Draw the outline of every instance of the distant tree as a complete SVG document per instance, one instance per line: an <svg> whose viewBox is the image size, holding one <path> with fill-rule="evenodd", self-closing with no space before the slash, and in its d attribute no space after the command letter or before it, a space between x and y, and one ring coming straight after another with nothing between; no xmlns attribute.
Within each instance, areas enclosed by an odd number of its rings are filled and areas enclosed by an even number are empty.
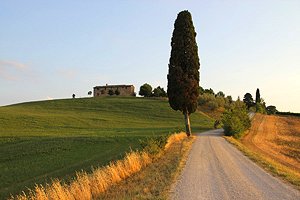
<svg viewBox="0 0 300 200"><path fill-rule="evenodd" d="M214 94L213 95L215 94L213 90L214 89L209 88L211 89L206 89L205 88L204 93L210 94Z"/></svg>
<svg viewBox="0 0 300 200"><path fill-rule="evenodd" d="M92 95L92 91L89 91L88 94L89 96Z"/></svg>
<svg viewBox="0 0 300 200"><path fill-rule="evenodd" d="M259 88L257 88L256 93L256 98L255 103L258 104L256 103L261 103L260 91Z"/></svg>
<svg viewBox="0 0 300 200"><path fill-rule="evenodd" d="M115 94L115 93L111 88L108 92L109 95L111 96Z"/></svg>
<svg viewBox="0 0 300 200"><path fill-rule="evenodd" d="M150 85L146 83L144 84L140 87L139 95L146 97L151 97L152 95L152 89L151 85Z"/></svg>
<svg viewBox="0 0 300 200"><path fill-rule="evenodd" d="M221 97L225 97L225 94L221 91L219 91L216 95L216 96Z"/></svg>
<svg viewBox="0 0 300 200"><path fill-rule="evenodd" d="M246 93L244 96L243 102L246 104L248 109L254 105L253 99L251 94L250 93Z"/></svg>
<svg viewBox="0 0 300 200"><path fill-rule="evenodd" d="M266 107L267 113L271 115L272 114L276 114L278 111L275 106L271 105Z"/></svg>
<svg viewBox="0 0 300 200"><path fill-rule="evenodd" d="M204 90L200 85L199 89L199 93L200 95L204 94Z"/></svg>
<svg viewBox="0 0 300 200"><path fill-rule="evenodd" d="M186 10L179 13L176 20L174 25L174 29L171 41L171 54L169 63L168 82L168 87L167 92L169 99L169 103L173 110L180 110L183 114L185 118L186 132L187 136L191 135L190 121L189 117L191 113L195 112L197 108L198 102L197 102L199 94L199 70L200 66L198 54L198 49L195 38L196 34L193 23L191 14Z"/></svg>
<svg viewBox="0 0 300 200"><path fill-rule="evenodd" d="M218 102L214 101L209 101L211 102L207 102L209 103L207 104L209 109L213 111L214 110L215 110L219 107Z"/></svg>
<svg viewBox="0 0 300 200"><path fill-rule="evenodd" d="M162 89L159 85L158 87L154 89L152 95L155 97L166 97L167 95L163 88Z"/></svg>
<svg viewBox="0 0 300 200"><path fill-rule="evenodd" d="M161 97L167 97L167 92L163 89L165 88L160 88L162 93L161 92Z"/></svg>
<svg viewBox="0 0 300 200"><path fill-rule="evenodd" d="M75 98L75 94L72 94L72 98Z"/></svg>
<svg viewBox="0 0 300 200"><path fill-rule="evenodd" d="M115 90L115 93L117 96L120 95L120 91L118 90L119 89Z"/></svg>
<svg viewBox="0 0 300 200"><path fill-rule="evenodd" d="M265 99L260 98L260 103L256 103L255 106L256 112L259 113L266 114L267 112L266 108L266 104L264 100Z"/></svg>
<svg viewBox="0 0 300 200"><path fill-rule="evenodd" d="M230 96L230 95L225 98L228 100L228 101L230 105L233 101L232 96Z"/></svg>

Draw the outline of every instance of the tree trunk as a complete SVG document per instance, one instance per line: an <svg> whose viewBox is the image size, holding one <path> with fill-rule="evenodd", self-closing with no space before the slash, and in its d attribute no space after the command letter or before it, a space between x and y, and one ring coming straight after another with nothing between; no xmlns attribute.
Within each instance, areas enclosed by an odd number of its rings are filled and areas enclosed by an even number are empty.
<svg viewBox="0 0 300 200"><path fill-rule="evenodd" d="M186 112L188 111L184 112L185 123L186 129L186 133L188 137L192 134L191 133L190 121L188 112Z"/></svg>

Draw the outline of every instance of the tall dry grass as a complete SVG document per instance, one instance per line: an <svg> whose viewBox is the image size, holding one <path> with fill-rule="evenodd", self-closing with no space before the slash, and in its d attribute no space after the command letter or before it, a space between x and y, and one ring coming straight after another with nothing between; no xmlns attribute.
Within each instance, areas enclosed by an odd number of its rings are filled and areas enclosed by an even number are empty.
<svg viewBox="0 0 300 200"><path fill-rule="evenodd" d="M182 140L183 139L187 137L186 133L185 132L181 132L177 134L173 134L169 137L165 146L165 149L168 149L172 144Z"/></svg>
<svg viewBox="0 0 300 200"><path fill-rule="evenodd" d="M151 157L147 152L137 152L132 151L132 152L126 154L123 160L112 162L109 165L93 170L91 174L87 174L86 172L78 172L75 179L69 184L63 184L58 180L53 180L51 184L47 184L44 188L42 185L36 185L34 189L30 190L27 195L24 191L21 195L11 196L10 200L87 200L95 198L100 194L104 192L111 186L117 183L135 173L139 171L153 161ZM186 133L181 133L177 134L174 134L169 137L165 146L165 149L168 149L172 144L181 140L186 137Z"/></svg>
<svg viewBox="0 0 300 200"><path fill-rule="evenodd" d="M143 167L150 163L152 159L150 157L146 152L131 152L126 154L125 158L116 162L112 162L107 166L95 169L90 175L85 172L80 172L76 174L76 178L69 185L65 184L62 184L59 180L55 180L50 184L45 187L41 185L36 185L34 189L30 191L27 195L24 192L20 195L15 196L10 198L12 200L84 200L91 199L97 197L100 193L104 192L107 188L116 183L139 171Z"/></svg>

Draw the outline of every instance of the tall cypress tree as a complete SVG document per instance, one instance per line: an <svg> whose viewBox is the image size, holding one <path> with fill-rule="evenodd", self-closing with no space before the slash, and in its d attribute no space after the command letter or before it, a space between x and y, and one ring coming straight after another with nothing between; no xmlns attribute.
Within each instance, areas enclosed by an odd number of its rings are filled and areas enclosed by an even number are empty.
<svg viewBox="0 0 300 200"><path fill-rule="evenodd" d="M257 104L261 103L260 92L259 88L257 88L256 93L256 99L255 103Z"/></svg>
<svg viewBox="0 0 300 200"><path fill-rule="evenodd" d="M197 100L199 95L199 70L200 66L198 54L198 49L195 38L196 34L193 23L191 14L187 11L181 11L178 15L174 25L174 29L171 41L171 54L169 62L168 83L167 93L169 99L169 103L172 109L181 111L184 115L186 128L186 133L189 137L191 133L190 122L189 117L191 113L195 112L197 108L198 102Z"/></svg>

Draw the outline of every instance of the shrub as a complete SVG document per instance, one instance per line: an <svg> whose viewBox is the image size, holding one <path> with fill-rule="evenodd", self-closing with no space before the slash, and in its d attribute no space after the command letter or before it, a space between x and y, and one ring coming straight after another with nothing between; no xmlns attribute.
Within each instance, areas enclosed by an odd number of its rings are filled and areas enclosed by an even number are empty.
<svg viewBox="0 0 300 200"><path fill-rule="evenodd" d="M108 93L110 96L114 95L115 92L111 89L108 91Z"/></svg>
<svg viewBox="0 0 300 200"><path fill-rule="evenodd" d="M152 155L155 155L159 153L165 146L167 142L169 135L165 135L161 136L151 137L144 140L140 140L140 144L143 150L148 153Z"/></svg>
<svg viewBox="0 0 300 200"><path fill-rule="evenodd" d="M207 104L209 109L212 110L214 110L218 108L219 107L217 102L215 100L213 101L208 102L208 104Z"/></svg>
<svg viewBox="0 0 300 200"><path fill-rule="evenodd" d="M224 107L225 105L225 98L220 96L218 96L217 98L216 96L216 101L218 105L218 107Z"/></svg>
<svg viewBox="0 0 300 200"><path fill-rule="evenodd" d="M233 136L237 138L241 137L243 132L249 128L250 128L251 122L248 115L246 106L243 102L239 101L236 101L232 106L231 108L225 111L223 115L221 120L223 124L223 126L224 132L226 136Z"/></svg>

